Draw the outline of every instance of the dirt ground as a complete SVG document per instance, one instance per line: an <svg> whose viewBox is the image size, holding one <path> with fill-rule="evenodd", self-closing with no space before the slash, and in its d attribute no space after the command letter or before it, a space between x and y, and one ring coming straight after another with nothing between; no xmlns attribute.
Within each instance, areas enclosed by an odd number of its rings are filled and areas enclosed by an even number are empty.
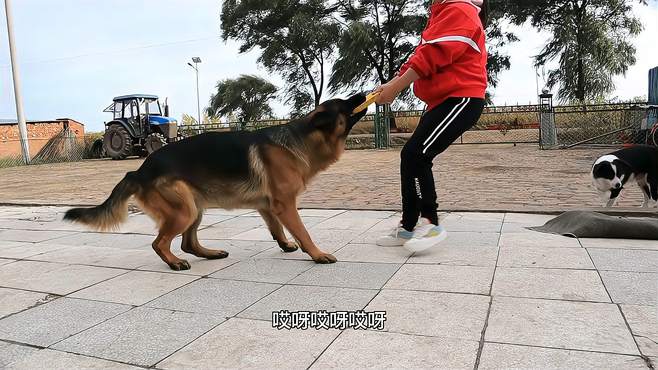
<svg viewBox="0 0 658 370"><path fill-rule="evenodd" d="M610 149L539 150L536 145L455 145L436 159L434 169L441 210L513 211L518 212L555 212L573 209L598 208L602 204L592 189L589 174L592 162ZM125 173L138 168L143 160L132 159L122 161L98 160L0 169L0 203L56 205L89 205L101 203ZM399 183L399 150L376 151L347 151L340 161L315 179L301 199L299 208L332 208L400 210ZM626 190L619 205L635 209L641 204L642 197L638 188L633 185Z"/></svg>

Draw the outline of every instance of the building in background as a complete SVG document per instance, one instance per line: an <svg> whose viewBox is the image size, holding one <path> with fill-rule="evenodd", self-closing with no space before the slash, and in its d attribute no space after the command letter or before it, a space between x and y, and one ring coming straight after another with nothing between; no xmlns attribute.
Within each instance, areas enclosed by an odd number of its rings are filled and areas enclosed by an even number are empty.
<svg viewBox="0 0 658 370"><path fill-rule="evenodd" d="M47 121L27 121L27 129L30 148L30 155L35 156L54 138L63 133L68 132L76 137L80 137L84 136L84 125L78 121L68 118L58 118L58 119ZM21 151L20 138L17 121L13 120L0 120L0 158L21 156Z"/></svg>

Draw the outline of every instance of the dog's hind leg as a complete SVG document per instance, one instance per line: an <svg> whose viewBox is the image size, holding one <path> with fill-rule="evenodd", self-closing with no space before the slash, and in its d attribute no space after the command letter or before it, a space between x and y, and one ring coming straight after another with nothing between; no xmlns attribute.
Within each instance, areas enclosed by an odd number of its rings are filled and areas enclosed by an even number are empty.
<svg viewBox="0 0 658 370"><path fill-rule="evenodd" d="M168 264L171 269L176 271L185 270L189 270L191 267L188 261L177 257L170 251L171 242L178 234L172 224L166 222L161 229L160 232L155 240L152 244L153 249L164 262Z"/></svg>
<svg viewBox="0 0 658 370"><path fill-rule="evenodd" d="M174 238L185 231L194 223L197 212L193 194L189 187L183 182L178 181L171 183L165 182L157 184L152 188L137 196L145 212L158 221L159 227L159 233L152 245L153 249L164 262L167 263L172 270L186 270L190 269L190 264L186 261L175 256L170 249L171 243Z"/></svg>
<svg viewBox="0 0 658 370"><path fill-rule="evenodd" d="M282 250L287 253L296 251L298 249L298 245L294 242L289 242L284 232L283 227L278 219L270 210L264 209L257 210L265 221L272 236Z"/></svg>
<svg viewBox="0 0 658 370"><path fill-rule="evenodd" d="M203 214L203 210L199 209L196 219L192 225L182 234L182 239L181 248L184 252L189 253L201 258L212 259L219 259L228 257L228 252L221 250L214 250L205 248L198 242L197 231L202 219Z"/></svg>

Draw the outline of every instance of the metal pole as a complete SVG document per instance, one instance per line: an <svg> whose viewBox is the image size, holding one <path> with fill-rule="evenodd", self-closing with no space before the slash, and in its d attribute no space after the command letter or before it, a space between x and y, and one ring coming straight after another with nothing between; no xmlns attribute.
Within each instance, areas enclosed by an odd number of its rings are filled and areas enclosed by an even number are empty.
<svg viewBox="0 0 658 370"><path fill-rule="evenodd" d="M538 71L538 67L535 67L536 86L536 94L539 104L540 99L539 96L540 94L538 84L538 78L539 76Z"/></svg>
<svg viewBox="0 0 658 370"><path fill-rule="evenodd" d="M13 23L11 9L11 0L5 0L5 6L8 34L11 64L13 79L14 91L19 132L24 163L29 164L31 159L30 158L27 131L23 108L19 72L19 66L18 66L13 33Z"/></svg>
<svg viewBox="0 0 658 370"><path fill-rule="evenodd" d="M200 105L199 90L199 86L198 67L197 63L195 63L196 79L197 99L198 119L198 125L200 125L202 124L200 112Z"/></svg>

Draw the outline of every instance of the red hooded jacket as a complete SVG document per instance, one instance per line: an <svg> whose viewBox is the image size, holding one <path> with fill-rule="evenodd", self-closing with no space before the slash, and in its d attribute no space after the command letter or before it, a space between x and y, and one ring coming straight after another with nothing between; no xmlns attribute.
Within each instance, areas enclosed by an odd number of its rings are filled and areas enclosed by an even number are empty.
<svg viewBox="0 0 658 370"><path fill-rule="evenodd" d="M401 77L410 67L421 77L414 82L414 94L428 105L428 109L432 109L450 97L461 97L484 98L487 85L487 53L485 45L485 32L479 17L479 8L470 1L451 1L453 2L435 3L431 7L430 17L426 28L423 32L421 42L410 58L402 67L399 73Z"/></svg>

